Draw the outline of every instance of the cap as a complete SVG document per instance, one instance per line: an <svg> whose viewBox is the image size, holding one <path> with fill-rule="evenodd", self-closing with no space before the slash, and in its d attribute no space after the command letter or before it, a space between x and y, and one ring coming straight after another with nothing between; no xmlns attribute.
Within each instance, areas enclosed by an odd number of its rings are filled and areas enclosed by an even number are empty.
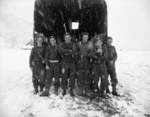
<svg viewBox="0 0 150 117"><path fill-rule="evenodd" d="M89 33L88 32L84 32L83 31L82 36L85 35L89 35Z"/></svg>
<svg viewBox="0 0 150 117"><path fill-rule="evenodd" d="M55 38L54 39L56 38L54 36L50 36L49 39Z"/></svg>
<svg viewBox="0 0 150 117"><path fill-rule="evenodd" d="M49 38L56 38L54 36L50 36Z"/></svg>
<svg viewBox="0 0 150 117"><path fill-rule="evenodd" d="M64 35L64 37L67 35L71 36L70 35L70 33L66 32Z"/></svg>
<svg viewBox="0 0 150 117"><path fill-rule="evenodd" d="M34 34L35 38L41 38L46 37L41 33L36 33Z"/></svg>
<svg viewBox="0 0 150 117"><path fill-rule="evenodd" d="M110 39L112 40L112 37L108 36L107 39L107 40Z"/></svg>

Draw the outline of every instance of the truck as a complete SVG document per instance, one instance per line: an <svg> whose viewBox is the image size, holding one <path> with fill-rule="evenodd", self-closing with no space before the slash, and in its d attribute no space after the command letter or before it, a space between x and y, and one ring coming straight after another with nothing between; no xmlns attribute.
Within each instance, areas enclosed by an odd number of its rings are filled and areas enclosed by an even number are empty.
<svg viewBox="0 0 150 117"><path fill-rule="evenodd" d="M45 37L49 38L52 34L54 36L61 41L64 41L63 37L64 33L69 32L73 37L76 41L80 41L82 32L88 32L91 39L94 35L98 34L102 36L104 40L105 41L107 37L108 28L107 13L107 4L105 0L35 0L34 9L34 26L33 30L34 46L36 46L36 33L42 33Z"/></svg>

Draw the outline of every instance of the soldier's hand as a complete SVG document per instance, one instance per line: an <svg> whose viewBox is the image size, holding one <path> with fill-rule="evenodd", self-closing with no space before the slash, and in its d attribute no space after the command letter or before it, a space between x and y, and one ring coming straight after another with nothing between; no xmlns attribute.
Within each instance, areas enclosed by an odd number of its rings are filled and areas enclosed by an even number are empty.
<svg viewBox="0 0 150 117"><path fill-rule="evenodd" d="M110 61L109 64L112 65L114 64L114 61Z"/></svg>
<svg viewBox="0 0 150 117"><path fill-rule="evenodd" d="M45 62L45 60L42 60L43 65Z"/></svg>
<svg viewBox="0 0 150 117"><path fill-rule="evenodd" d="M70 50L69 49L70 53L74 52L71 50Z"/></svg>
<svg viewBox="0 0 150 117"><path fill-rule="evenodd" d="M47 64L46 66L46 70L49 70L50 68Z"/></svg>
<svg viewBox="0 0 150 117"><path fill-rule="evenodd" d="M68 54L71 55L73 54L73 51L71 50L70 49Z"/></svg>
<svg viewBox="0 0 150 117"><path fill-rule="evenodd" d="M32 66L34 66L34 62L32 60Z"/></svg>
<svg viewBox="0 0 150 117"><path fill-rule="evenodd" d="M102 53L103 52L101 48L97 50L98 53Z"/></svg>
<svg viewBox="0 0 150 117"><path fill-rule="evenodd" d="M93 57L94 58L98 58L95 54Z"/></svg>
<svg viewBox="0 0 150 117"><path fill-rule="evenodd" d="M65 68L62 68L62 74L66 73L65 72Z"/></svg>

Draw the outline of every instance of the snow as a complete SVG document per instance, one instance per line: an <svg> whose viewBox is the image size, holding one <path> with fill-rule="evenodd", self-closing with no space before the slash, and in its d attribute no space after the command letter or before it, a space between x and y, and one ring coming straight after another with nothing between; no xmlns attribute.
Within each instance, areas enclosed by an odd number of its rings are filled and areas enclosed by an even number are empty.
<svg viewBox="0 0 150 117"><path fill-rule="evenodd" d="M117 88L122 97L114 97L110 94L111 100L105 100L105 103L101 102L97 103L98 102L89 102L89 100L85 100L77 98L72 98L68 95L62 98L61 94L58 96L53 95L53 87L51 87L51 95L48 97L39 97L39 95L33 95L32 93L33 89L32 84L32 76L31 72L29 68L29 58L30 50L8 49L0 49L0 117L141 117L150 116L150 66L150 51L138 50L118 50L118 59L116 63L116 67L119 83ZM59 89L59 93L61 93L62 89Z"/></svg>

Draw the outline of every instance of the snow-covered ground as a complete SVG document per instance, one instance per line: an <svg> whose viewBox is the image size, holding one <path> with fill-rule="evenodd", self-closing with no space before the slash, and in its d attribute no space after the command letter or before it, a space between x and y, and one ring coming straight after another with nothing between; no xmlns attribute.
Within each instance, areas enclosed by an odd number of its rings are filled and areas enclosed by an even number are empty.
<svg viewBox="0 0 150 117"><path fill-rule="evenodd" d="M33 95L32 92L33 88L32 87L31 72L29 68L29 58L30 50L1 49L0 50L0 117L113 117L149 117L150 115L150 55L150 51L118 51L118 55L119 57L116 66L119 83L118 87L117 87L119 91L122 95L122 97L113 97L109 100L103 100L103 102L89 102L89 100L84 100L76 98L73 99L68 95L62 98L61 95L55 96L52 90L50 97L40 97L37 95ZM60 92L62 91L60 88Z"/></svg>

